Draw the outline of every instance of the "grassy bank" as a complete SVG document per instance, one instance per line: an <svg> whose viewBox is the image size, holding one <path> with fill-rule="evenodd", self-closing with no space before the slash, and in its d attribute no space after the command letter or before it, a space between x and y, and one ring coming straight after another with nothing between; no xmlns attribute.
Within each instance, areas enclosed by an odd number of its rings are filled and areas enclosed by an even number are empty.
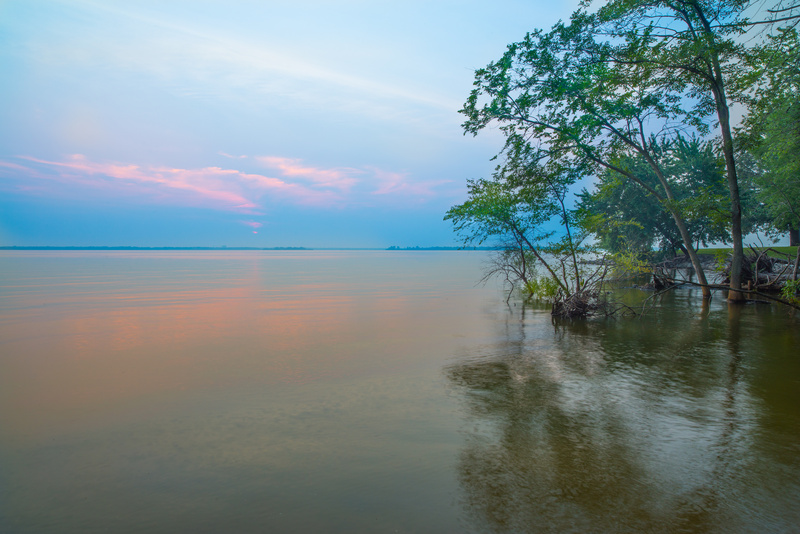
<svg viewBox="0 0 800 534"><path fill-rule="evenodd" d="M701 249L697 251L698 254L703 255L713 255L720 251L728 252L728 253L732 252L732 248L728 247L722 247L720 248L711 248ZM797 246L774 246L772 247L768 247L785 254L794 255L797 253ZM745 250L749 250L749 247L745 249Z"/></svg>

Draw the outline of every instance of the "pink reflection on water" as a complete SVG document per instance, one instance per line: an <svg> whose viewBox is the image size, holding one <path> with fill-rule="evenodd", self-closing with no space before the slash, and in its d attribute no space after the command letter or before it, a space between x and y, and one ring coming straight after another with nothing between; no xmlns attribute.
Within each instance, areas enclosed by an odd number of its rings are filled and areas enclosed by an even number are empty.
<svg viewBox="0 0 800 534"><path fill-rule="evenodd" d="M397 290L362 295L337 284L317 281L276 288L263 281L255 267L240 278L211 283L206 279L168 282L179 287L168 290L151 288L134 280L93 278L59 282L45 280L16 292L12 308L27 311L0 323L9 352L3 365L6 377L14 376L13 383L3 383L3 420L12 427L32 431L67 421L117 412L125 405L141 405L149 400L191 391L195 392L273 384L298 385L355 376L379 367L397 366L410 343L424 339L414 303Z"/></svg>

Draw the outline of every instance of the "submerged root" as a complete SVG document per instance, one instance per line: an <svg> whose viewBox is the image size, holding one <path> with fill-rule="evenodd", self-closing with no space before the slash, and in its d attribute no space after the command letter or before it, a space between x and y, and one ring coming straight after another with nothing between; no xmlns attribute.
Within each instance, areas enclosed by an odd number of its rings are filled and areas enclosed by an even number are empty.
<svg viewBox="0 0 800 534"><path fill-rule="evenodd" d="M614 317L618 316L629 317L638 315L637 311L625 304L608 300L608 293L604 293L594 289L580 291L570 295L559 294L553 301L551 315L555 317L568 319L583 318L595 316Z"/></svg>
<svg viewBox="0 0 800 534"><path fill-rule="evenodd" d="M597 291L582 290L567 296L560 294L553 302L551 314L554 316L564 318L572 318L587 317L591 315L595 315L599 307L599 301Z"/></svg>

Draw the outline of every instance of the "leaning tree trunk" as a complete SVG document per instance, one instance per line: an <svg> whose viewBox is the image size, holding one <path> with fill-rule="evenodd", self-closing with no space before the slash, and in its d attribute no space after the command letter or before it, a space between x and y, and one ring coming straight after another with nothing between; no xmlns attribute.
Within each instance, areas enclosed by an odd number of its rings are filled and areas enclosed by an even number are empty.
<svg viewBox="0 0 800 534"><path fill-rule="evenodd" d="M742 238L742 220L741 205L730 122L730 117L724 81L714 32L709 21L698 4L693 5L701 21L709 49L709 60L710 64L707 73L710 88L714 97L722 140L722 146L726 169L730 200L731 224L731 235L733 246L730 274L730 290L728 294L728 301L745 301L745 294L739 291L741 287L743 260L744 256Z"/></svg>
<svg viewBox="0 0 800 534"><path fill-rule="evenodd" d="M711 292L704 271L703 267L695 250L692 244L692 239L682 214L676 204L676 200L669 183L655 159L648 152L643 150L641 153L646 159L656 175L663 188L666 198L662 196L651 187L647 185L641 180L634 177L634 181L638 183L651 193L669 212L673 219L678 229L682 239L685 253L689 256L702 289L702 295L703 299L707 299L711 298Z"/></svg>
<svg viewBox="0 0 800 534"><path fill-rule="evenodd" d="M730 273L730 290L728 296L728 301L745 301L745 295L737 290L741 289L742 271L744 254L743 249L742 220L741 205L735 161L728 108L724 93L721 87L714 91L717 102L718 114L723 141L723 151L725 160L728 185L731 204L730 210L731 214L731 236L733 244L733 252Z"/></svg>
<svg viewBox="0 0 800 534"><path fill-rule="evenodd" d="M675 211L674 207L670 206L670 212L683 239L685 247L695 271L702 290L702 296L704 300L711 298L711 292L702 265L696 252L691 245L691 238L685 223L681 215Z"/></svg>

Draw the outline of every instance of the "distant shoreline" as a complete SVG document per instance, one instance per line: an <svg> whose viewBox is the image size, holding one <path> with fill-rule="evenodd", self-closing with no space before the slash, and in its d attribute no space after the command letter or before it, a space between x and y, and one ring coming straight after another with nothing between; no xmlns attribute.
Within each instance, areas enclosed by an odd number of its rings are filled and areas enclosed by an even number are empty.
<svg viewBox="0 0 800 534"><path fill-rule="evenodd" d="M394 246L386 248L343 248L326 247L320 248L298 247L229 247L225 246L217 247L154 247L132 246L0 246L0 250L11 251L331 251L340 250L345 251L349 250L400 251L455 251L496 250L496 247L460 247L450 246L428 247L400 247Z"/></svg>

